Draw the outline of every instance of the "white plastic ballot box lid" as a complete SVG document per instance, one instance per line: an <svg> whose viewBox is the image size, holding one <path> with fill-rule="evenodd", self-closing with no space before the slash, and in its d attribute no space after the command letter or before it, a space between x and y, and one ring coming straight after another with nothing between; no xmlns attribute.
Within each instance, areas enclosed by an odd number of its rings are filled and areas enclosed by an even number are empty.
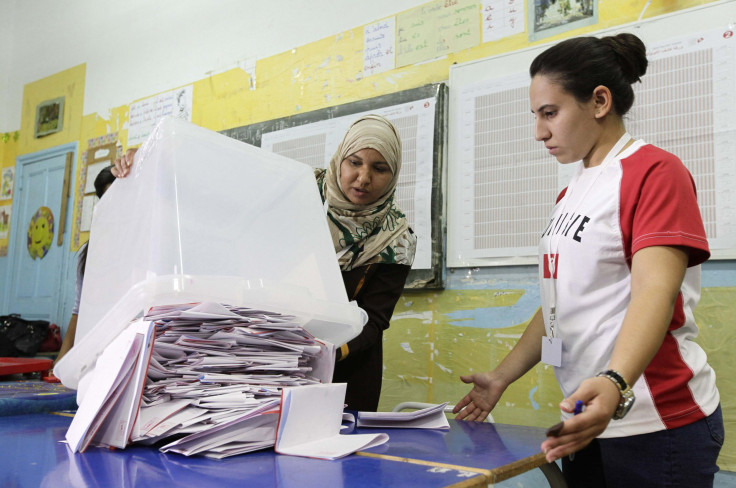
<svg viewBox="0 0 736 488"><path fill-rule="evenodd" d="M294 315L311 334L339 346L359 334L368 317L364 311L348 300L312 168L304 164L174 118L165 118L159 123L137 153L130 175L114 182L97 205L94 212L74 348L55 366L55 373L65 385L76 389L79 378L94 367L95 360L115 336L134 318L153 305L212 301Z"/></svg>

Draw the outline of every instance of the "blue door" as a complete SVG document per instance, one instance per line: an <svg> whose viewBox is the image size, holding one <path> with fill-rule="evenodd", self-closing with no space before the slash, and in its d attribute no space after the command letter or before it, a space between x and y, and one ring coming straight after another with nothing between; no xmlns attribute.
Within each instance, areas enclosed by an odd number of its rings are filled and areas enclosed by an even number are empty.
<svg viewBox="0 0 736 488"><path fill-rule="evenodd" d="M69 191L63 196L65 173L73 175L73 163L76 159L76 143L20 157L17 159L15 190L8 258L8 264L3 309L9 313L17 313L27 319L42 319L62 325L69 317L63 317L68 286L67 270L70 259L70 247L72 204L72 177L68 179ZM65 229L61 229L63 208L66 212ZM63 237L60 243L59 232Z"/></svg>

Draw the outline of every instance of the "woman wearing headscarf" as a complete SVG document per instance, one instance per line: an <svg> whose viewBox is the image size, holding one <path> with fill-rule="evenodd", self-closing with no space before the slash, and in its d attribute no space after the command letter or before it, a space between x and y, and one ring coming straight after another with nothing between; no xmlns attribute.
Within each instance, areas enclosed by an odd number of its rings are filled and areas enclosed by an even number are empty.
<svg viewBox="0 0 736 488"><path fill-rule="evenodd" d="M401 167L401 143L397 131L389 121L377 115L366 115L352 124L326 169L314 170L325 207L329 227L348 296L368 313L368 321L359 335L339 348L333 382L347 382L346 402L350 410L377 411L382 381L382 345L383 331L387 329L396 304L401 294L415 255L416 238L404 214L395 203L395 191Z"/></svg>

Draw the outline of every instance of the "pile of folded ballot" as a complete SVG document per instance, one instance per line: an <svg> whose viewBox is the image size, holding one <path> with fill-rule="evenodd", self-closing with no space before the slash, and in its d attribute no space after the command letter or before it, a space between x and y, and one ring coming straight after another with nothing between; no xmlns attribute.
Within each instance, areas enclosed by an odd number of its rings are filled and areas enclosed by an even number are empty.
<svg viewBox="0 0 736 488"><path fill-rule="evenodd" d="M302 328L297 318L267 311L205 302L153 307L140 319L131 323L105 350L97 361L87 385L80 385L80 392L84 387L84 399L67 433L67 440L74 451L82 451L91 445L123 448L131 442L158 445L161 451L220 458L274 446L282 388L331 382L334 357L332 345L317 340Z"/></svg>

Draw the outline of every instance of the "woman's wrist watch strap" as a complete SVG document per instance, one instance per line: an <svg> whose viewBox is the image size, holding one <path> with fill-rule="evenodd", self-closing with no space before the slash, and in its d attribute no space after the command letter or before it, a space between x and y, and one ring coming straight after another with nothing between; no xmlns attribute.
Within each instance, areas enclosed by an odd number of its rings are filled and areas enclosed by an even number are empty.
<svg viewBox="0 0 736 488"><path fill-rule="evenodd" d="M610 380L619 388L620 398L619 404L612 417L615 421L624 418L634 404L635 398L633 390L629 386L621 374L614 370L607 370L597 374L596 377L604 377Z"/></svg>

